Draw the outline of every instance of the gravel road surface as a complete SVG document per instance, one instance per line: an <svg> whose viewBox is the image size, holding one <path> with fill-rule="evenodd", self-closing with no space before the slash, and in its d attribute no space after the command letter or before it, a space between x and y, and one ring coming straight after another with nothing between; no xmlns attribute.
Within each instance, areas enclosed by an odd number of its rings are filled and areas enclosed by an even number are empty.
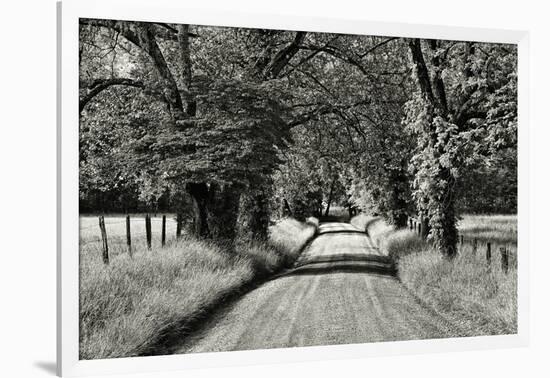
<svg viewBox="0 0 550 378"><path fill-rule="evenodd" d="M197 333L186 339L177 353L207 352L321 345L361 343L460 336L465 333L459 323L443 318L408 292L395 276L395 269L390 259L382 255L367 234L349 224L341 223L327 223L320 226L319 235L302 254L293 268L245 295L219 312Z"/></svg>

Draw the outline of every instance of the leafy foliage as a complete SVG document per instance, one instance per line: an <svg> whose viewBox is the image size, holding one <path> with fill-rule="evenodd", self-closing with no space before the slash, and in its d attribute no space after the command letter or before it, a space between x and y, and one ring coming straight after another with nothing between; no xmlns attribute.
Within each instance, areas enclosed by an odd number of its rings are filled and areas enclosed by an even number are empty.
<svg viewBox="0 0 550 378"><path fill-rule="evenodd" d="M282 215L290 211L299 218L320 214L333 204L357 207L383 216L390 225L404 226L408 215L419 212L430 219L431 236L444 254L453 255L456 242L456 211L515 211L517 128L517 55L515 46L461 41L411 40L400 38L134 22L106 20L81 20L80 72L81 86L81 207L94 210L138 206L151 208L165 206L192 211L196 231L203 236L238 223L255 238L266 238L272 209ZM222 212L238 212L229 220Z"/></svg>
<svg viewBox="0 0 550 378"><path fill-rule="evenodd" d="M187 121L191 126L179 132L161 130L157 135L148 134L134 144L135 150L143 154L139 162L150 165L152 155L158 163L158 170L167 181L182 178L188 181L197 182L239 183L247 186L257 177L267 173L281 161L277 157L276 150L285 147L289 136L286 124L281 118L283 110L280 104L274 100L272 89L265 86L236 81L219 81L206 84L204 93L197 96L199 113Z"/></svg>

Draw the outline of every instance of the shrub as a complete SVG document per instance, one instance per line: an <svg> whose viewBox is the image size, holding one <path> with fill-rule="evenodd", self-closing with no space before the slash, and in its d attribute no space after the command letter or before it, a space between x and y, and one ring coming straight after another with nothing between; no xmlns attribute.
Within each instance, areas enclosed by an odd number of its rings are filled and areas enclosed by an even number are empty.
<svg viewBox="0 0 550 378"><path fill-rule="evenodd" d="M405 229L397 230L388 230L377 237L377 242L380 249L386 254L397 260L403 256L410 254L417 253L430 249L429 244L418 235Z"/></svg>

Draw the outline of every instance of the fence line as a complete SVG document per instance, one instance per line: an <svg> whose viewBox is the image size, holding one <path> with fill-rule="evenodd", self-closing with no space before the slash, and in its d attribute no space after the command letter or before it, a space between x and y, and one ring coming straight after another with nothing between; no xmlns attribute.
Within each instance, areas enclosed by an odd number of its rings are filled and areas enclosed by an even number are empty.
<svg viewBox="0 0 550 378"><path fill-rule="evenodd" d="M163 215L158 219L153 219L150 214L145 214L144 218L145 224L145 232L131 233L131 225L133 221L138 221L138 219L132 219L128 214L123 221L111 222L105 223L105 217L102 215L98 216L100 232L100 239L83 242L79 242L82 246L94 242L101 241L102 245L101 249L102 259L105 264L109 264L109 245L107 235L106 225L125 224L125 235L115 236L111 237L111 241L115 240L122 241L125 239L127 251L131 258L133 256L132 237L141 236L145 235L147 248L148 250L152 250L152 221L161 222L161 248L166 247L166 234L167 216ZM171 223L176 223L177 227L176 234L176 238L179 239L181 235L181 219L176 222L173 218ZM93 226L81 227L80 230L86 229Z"/></svg>
<svg viewBox="0 0 550 378"><path fill-rule="evenodd" d="M128 252L131 257L132 257L131 237L131 224L130 217L128 214L126 217L126 237Z"/></svg>
<svg viewBox="0 0 550 378"><path fill-rule="evenodd" d="M152 238L151 219L149 214L146 214L145 218L145 222L146 236L147 246L148 250L151 250Z"/></svg>
<svg viewBox="0 0 550 378"><path fill-rule="evenodd" d="M427 239L429 232L428 219L424 217L409 217L408 222L409 230L420 235L423 239ZM508 273L509 269L509 262L511 255L511 250L508 246L508 242L499 248L501 269L504 273ZM472 245L472 253L477 255L478 247L478 239L474 238L469 240L465 240L464 235L460 234L458 237L458 243L462 246L467 243ZM486 242L485 256L488 267L490 266L492 257L492 242Z"/></svg>
<svg viewBox="0 0 550 378"><path fill-rule="evenodd" d="M162 222L161 239L161 246L163 247L165 246L166 238L166 217L164 214L162 217Z"/></svg>
<svg viewBox="0 0 550 378"><path fill-rule="evenodd" d="M109 260L108 245L107 236L105 226L104 218L103 216L99 216L99 225L101 233L102 241L102 257L104 264L109 264Z"/></svg>

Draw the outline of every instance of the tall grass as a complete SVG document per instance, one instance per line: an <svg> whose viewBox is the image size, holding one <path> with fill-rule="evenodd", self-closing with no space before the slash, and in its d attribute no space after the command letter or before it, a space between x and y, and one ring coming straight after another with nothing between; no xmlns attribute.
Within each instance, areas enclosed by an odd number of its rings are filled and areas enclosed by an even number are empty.
<svg viewBox="0 0 550 378"><path fill-rule="evenodd" d="M361 230L366 231L377 246L389 235L395 231L394 227L384 222L382 218L376 216L372 216L365 214L359 214L351 219L350 223Z"/></svg>
<svg viewBox="0 0 550 378"><path fill-rule="evenodd" d="M371 227L373 222L382 222L382 220L378 217L368 215L364 213L362 213L350 219L350 224L364 231L367 231L369 227Z"/></svg>
<svg viewBox="0 0 550 378"><path fill-rule="evenodd" d="M459 232L467 239L476 239L481 242L493 242L501 245L508 244L517 244L517 215L463 215L458 223Z"/></svg>
<svg viewBox="0 0 550 378"><path fill-rule="evenodd" d="M148 252L142 243L136 243L133 259L122 248L116 249L109 265L105 266L101 260L99 243L81 243L80 256L80 359L91 359L135 356L151 352L151 348L170 332L184 335L192 322L205 316L206 312L226 297L239 291L245 286L268 276L287 266L297 258L301 247L315 232L315 227L286 218L271 228L269 242L239 241L233 251L214 244L186 237L163 248L156 248Z"/></svg>
<svg viewBox="0 0 550 378"><path fill-rule="evenodd" d="M355 224L365 224L368 232L383 252L393 257L397 261L399 278L409 290L444 316L459 320L468 335L509 334L517 332L517 270L514 258L517 254L516 234L517 220L515 216L488 215L482 216L466 215L459 222L458 227L467 242L459 246L458 256L451 260L444 258L427 242L421 239L417 234L405 229L395 230L379 219L354 219ZM503 244L511 251L512 261L509 272L504 274L500 266L499 256L495 247ZM486 260L484 242L491 242L494 248L493 257L489 265ZM479 243L476 251L470 241L475 238Z"/></svg>
<svg viewBox="0 0 550 378"><path fill-rule="evenodd" d="M471 245L461 249L461 253L453 260L444 259L437 251L428 248L418 253L409 254L399 259L398 266L400 280L414 293L420 298L431 305L442 313L456 319L460 319L466 327L469 335L504 334L517 333L517 270L513 268L506 274L501 270L496 261L488 266L483 255L479 253L474 254Z"/></svg>

